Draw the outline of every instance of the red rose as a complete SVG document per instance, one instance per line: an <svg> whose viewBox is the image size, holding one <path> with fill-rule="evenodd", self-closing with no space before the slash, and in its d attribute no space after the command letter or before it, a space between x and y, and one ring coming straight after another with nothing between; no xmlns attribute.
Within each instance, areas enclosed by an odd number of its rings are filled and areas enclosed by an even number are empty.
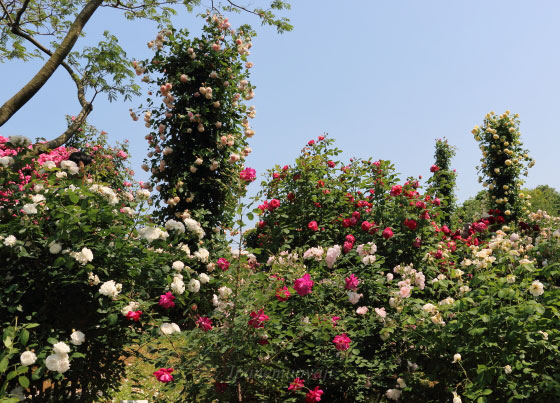
<svg viewBox="0 0 560 403"><path fill-rule="evenodd" d="M385 239L389 239L389 238L393 237L394 234L391 228L389 227L388 227L383 230L382 235Z"/></svg>
<svg viewBox="0 0 560 403"><path fill-rule="evenodd" d="M308 223L308 228L313 231L317 231L318 229L318 223L316 221L312 221Z"/></svg>

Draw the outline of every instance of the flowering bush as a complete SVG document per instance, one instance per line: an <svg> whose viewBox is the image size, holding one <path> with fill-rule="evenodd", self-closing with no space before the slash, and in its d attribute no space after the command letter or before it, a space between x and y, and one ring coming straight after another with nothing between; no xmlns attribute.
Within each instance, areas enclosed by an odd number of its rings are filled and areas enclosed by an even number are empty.
<svg viewBox="0 0 560 403"><path fill-rule="evenodd" d="M138 73L144 75L143 81L158 86L150 94L144 116L145 125L152 131L146 136L150 150L143 168L151 173L151 182L145 186L158 191L154 195L156 208L155 215L162 222L179 217L187 210L197 212L207 237L213 237L218 226L230 227L239 195L243 188L237 189L239 175L247 184L255 179L255 171L249 168L243 169L243 160L251 151L246 140L255 134L248 121L256 115L254 106L249 107L244 102L254 98L254 88L248 80L249 70L254 64L247 59L254 32L246 25L237 30L231 29L228 20L216 15L207 15L203 35L189 40L187 31L164 30L148 45L156 51L153 59L135 65ZM156 94L164 98L162 104L157 101ZM137 114L132 112L133 119L137 119Z"/></svg>
<svg viewBox="0 0 560 403"><path fill-rule="evenodd" d="M522 148L522 144L520 140L519 121L517 114L513 115L508 111L501 115L497 115L493 112L486 115L483 127L475 126L472 132L482 152L481 164L478 168L480 174L479 181L483 183L483 186L488 187L490 208L503 211L508 221L520 219L525 214L527 209L521 190L523 182L521 175L527 176L529 168L533 166L535 162L528 156L528 151Z"/></svg>
<svg viewBox="0 0 560 403"><path fill-rule="evenodd" d="M200 284L204 275L196 272L204 255L202 247L193 253L180 241L199 240L198 234L186 228L188 223L168 222L165 230L152 225L144 214L149 192L140 189L134 194L130 188L115 189L97 179L106 176L106 149L91 150L86 156L92 161L87 167L74 163L72 150L62 147L37 156L22 147L2 139L1 152L10 156L10 163L0 169L0 190L2 197L0 212L0 288L0 321L5 349L0 354L0 396L4 396L18 386L27 389L26 394L40 400L78 399L93 400L99 393L113 388L124 367L125 345L145 331L153 332L154 321L150 318L158 314L157 295L167 287L175 293L176 303L181 308L198 301ZM163 319L183 317L178 313L165 315ZM183 283L189 283L188 292Z"/></svg>

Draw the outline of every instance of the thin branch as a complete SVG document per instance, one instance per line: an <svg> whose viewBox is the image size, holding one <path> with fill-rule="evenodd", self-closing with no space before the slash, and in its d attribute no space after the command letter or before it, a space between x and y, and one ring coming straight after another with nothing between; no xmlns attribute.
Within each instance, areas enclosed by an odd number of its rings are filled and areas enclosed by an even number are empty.
<svg viewBox="0 0 560 403"><path fill-rule="evenodd" d="M85 97L85 90L83 85L77 74L74 71L65 61L62 61L61 64L66 70L69 74L76 85L78 92L78 99L82 108L88 103ZM16 26L12 26L12 31L15 35L19 36L27 40L40 50L52 58L53 53L37 41L31 36Z"/></svg>
<svg viewBox="0 0 560 403"><path fill-rule="evenodd" d="M39 71L26 85L0 107L0 127L4 124L36 94L48 80L70 52L81 34L84 27L93 14L102 4L104 0L89 0L82 10L76 17L59 47L52 53L52 55Z"/></svg>
<svg viewBox="0 0 560 403"><path fill-rule="evenodd" d="M0 4L6 15L10 21L10 24L14 24L14 21L11 16L7 8L2 0L0 0Z"/></svg>
<svg viewBox="0 0 560 403"><path fill-rule="evenodd" d="M247 9L247 8L236 4L232 1L231 0L227 0L230 5L232 6L240 9L251 14L258 15L256 16L262 17L262 15L252 10Z"/></svg>
<svg viewBox="0 0 560 403"><path fill-rule="evenodd" d="M27 8L29 4L30 0L25 0L24 4L23 4L21 9L18 12L16 16L15 23L14 21L13 26L19 26L21 18L23 14Z"/></svg>

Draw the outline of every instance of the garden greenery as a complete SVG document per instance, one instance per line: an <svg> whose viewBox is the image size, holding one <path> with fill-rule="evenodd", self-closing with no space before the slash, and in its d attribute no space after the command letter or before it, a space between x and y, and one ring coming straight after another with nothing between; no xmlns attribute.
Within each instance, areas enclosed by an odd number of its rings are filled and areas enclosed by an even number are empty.
<svg viewBox="0 0 560 403"><path fill-rule="evenodd" d="M487 180L492 208L480 218L453 229L451 219L455 174L448 167L454 148L438 140L434 173L425 192L418 178L401 179L389 161L369 159L338 160L341 152L327 134L308 141L294 164L270 169L252 210L237 200L256 177L254 170L241 164L252 133L247 121L255 113L240 101L252 97L245 59L252 35L248 28L232 31L223 16L208 16L204 35L196 40L171 29L160 32L152 45L157 49L153 61L135 64L145 80L158 85L165 107L150 99L145 114L151 155L145 164L152 173L151 183L137 184L131 180L126 148L112 147L92 128L84 127L84 136L70 145L37 154L26 138L0 137L0 321L4 349L0 351L0 397L6 401L92 401L108 398L124 373L126 359L150 362L162 389L151 401L168 401L167 393L179 391L184 401L308 402L449 401L555 401L560 397L559 342L560 219L544 212L526 213L520 193L522 161L528 160L520 142L517 116L488 114L484 126L474 131L484 153L481 171ZM236 249L214 234L230 227L242 237ZM256 226L246 231L244 221L257 218ZM154 199L155 211L147 209Z"/></svg>

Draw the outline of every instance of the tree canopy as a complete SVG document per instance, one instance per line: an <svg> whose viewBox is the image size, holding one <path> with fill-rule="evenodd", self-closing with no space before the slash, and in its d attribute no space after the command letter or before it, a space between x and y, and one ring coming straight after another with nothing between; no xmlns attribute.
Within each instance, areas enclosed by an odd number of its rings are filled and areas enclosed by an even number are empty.
<svg viewBox="0 0 560 403"><path fill-rule="evenodd" d="M0 127L12 118L42 87L61 65L76 85L77 97L81 108L75 119L63 133L44 144L41 148L55 148L69 140L86 120L93 108L93 102L98 94L106 94L110 102L120 96L126 99L139 93L139 86L134 81L135 72L130 60L114 35L106 30L96 46L77 47L78 39L86 34L85 27L90 18L103 7L115 9L128 19L146 19L154 21L161 27L169 26L171 17L176 14L181 6L191 11L200 4L200 0L77 0L0 0L0 62L6 62L14 59L27 60L39 58L45 61L42 67L23 87L0 105ZM276 17L274 13L290 7L288 3L278 0L266 2L266 7L245 6L229 0L223 3L210 2L214 12L233 13L246 12L256 15L263 25L275 26L280 33L292 28L286 18ZM46 37L51 41L46 44Z"/></svg>

